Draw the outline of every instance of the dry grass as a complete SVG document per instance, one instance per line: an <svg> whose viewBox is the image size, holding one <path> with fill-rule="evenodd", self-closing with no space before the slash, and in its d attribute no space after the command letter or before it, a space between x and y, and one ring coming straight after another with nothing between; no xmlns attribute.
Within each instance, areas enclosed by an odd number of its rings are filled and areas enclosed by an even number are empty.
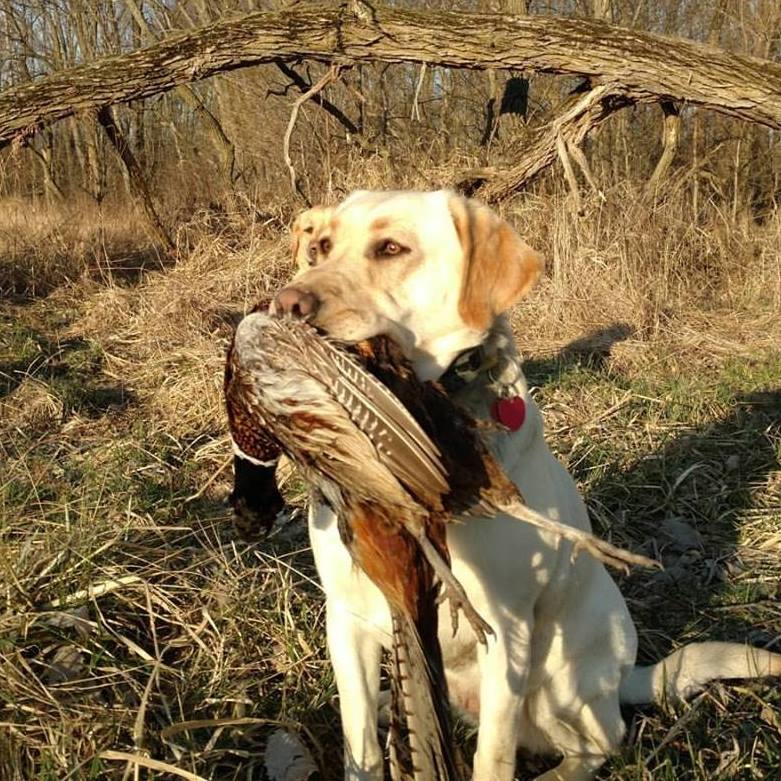
<svg viewBox="0 0 781 781"><path fill-rule="evenodd" d="M267 206L263 215L239 203L231 213L189 215L179 233L180 255L169 264L150 254L138 224L87 214L83 220L6 203L0 209L1 287L20 296L0 307L0 650L0 779L152 778L150 773L98 755L110 749L146 755L209 779L262 778L262 750L272 725L285 721L302 731L327 780L339 778L339 732L335 690L324 648L323 604L300 518L285 524L260 546L235 540L224 499L229 489L228 451L220 392L223 355L234 315L274 290L289 271L282 206ZM585 490L598 530L620 543L663 549L668 575L636 574L622 584L640 626L642 658L657 658L681 641L724 636L779 648L781 613L777 600L781 538L781 317L781 216L756 226L710 206L695 221L681 192L654 206L641 203L634 189L625 184L575 217L564 193L518 199L506 211L531 242L549 255L549 275L513 317L545 415L550 439ZM632 739L599 776L604 779L773 779L781 762L778 691L767 685L749 684L738 687L715 686L678 714L657 709L627 713ZM659 530L670 517L683 519L702 534L702 547L679 552ZM375 171L361 171L364 185L392 181L382 160ZM114 273L122 258L144 251L132 274ZM291 482L291 499L301 505L300 485ZM397 184L421 184L424 173Z"/></svg>

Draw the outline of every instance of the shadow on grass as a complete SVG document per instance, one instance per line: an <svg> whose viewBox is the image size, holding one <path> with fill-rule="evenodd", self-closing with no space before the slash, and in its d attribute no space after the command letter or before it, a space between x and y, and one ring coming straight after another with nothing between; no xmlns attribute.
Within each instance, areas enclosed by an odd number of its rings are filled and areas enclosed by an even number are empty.
<svg viewBox="0 0 781 781"><path fill-rule="evenodd" d="M172 265L176 261L155 247L149 247L141 250L119 247L93 249L83 256L78 256L70 252L38 257L34 254L4 257L4 263L0 265L0 297L18 305L24 305L47 296L59 287L84 276L101 282L131 287L140 283L148 272L160 271Z"/></svg>
<svg viewBox="0 0 781 781"><path fill-rule="evenodd" d="M51 389L62 401L67 410L74 411L87 417L96 417L109 411L123 409L136 398L124 385L113 380L109 381L102 373L102 355L83 339L52 340L43 333L25 326L11 336L12 347L14 340L19 344L18 354L11 356L12 350L4 349L6 360L0 362L0 400L12 393L28 378L34 378L48 384Z"/></svg>
<svg viewBox="0 0 781 781"><path fill-rule="evenodd" d="M598 533L662 559L666 570L657 574L636 569L619 584L639 629L639 663L655 663L683 643L707 640L727 640L781 651L781 627L778 616L779 588L777 554L752 547L750 537L754 525L766 538L769 519L778 517L779 507L767 486L781 466L781 390L773 388L775 377L760 379L761 371L753 385L770 389L739 393L746 383L719 380L720 387L713 390L728 413L703 423L687 425L686 406L696 407L699 399L684 397L673 414L667 438L662 430L650 433L660 444L626 463L626 450L610 447L610 440L621 435L615 424L599 438L605 439L570 469L581 484ZM639 767L626 768L635 779L649 756L656 756L652 764L666 767L678 778L696 778L703 770L693 762L694 746L738 745L742 755L755 755L755 772L772 772L774 760L763 761L755 750L757 735L764 729L755 712L739 703L740 694L732 693L730 703L745 712L743 718L723 720L717 705L699 705L703 713L687 729L692 746L671 745L669 751L657 755L658 736L653 728L625 757L636 751ZM606 362L615 343L630 336L631 330L619 324L574 341L553 356L526 362L524 370L534 386L558 385L583 367L595 379L610 370L609 382L630 386L631 380L615 375ZM620 758L606 766L600 777L615 778L624 760ZM764 681L756 684L757 689L771 703L778 697ZM647 719L638 709L625 715L640 723ZM537 759L525 763L526 771L544 769ZM711 733L715 727L720 731L718 740ZM773 753L772 740L766 753Z"/></svg>
<svg viewBox="0 0 781 781"><path fill-rule="evenodd" d="M599 506L600 513L648 551L660 553L668 571L660 573L635 572L621 584L640 626L647 626L654 636L652 654L641 642L641 657L657 660L672 650L673 644L698 639L750 640L758 645L780 640L767 628L762 630L762 602L777 597L778 584L771 579L762 583L762 558L746 560L738 545L743 525L774 511L763 507L761 488L780 466L775 439L781 436L781 390L772 390L734 396L728 414L703 426L681 431L661 448L642 457L628 466L614 470L588 488L587 501ZM700 539L680 539L662 524L681 521L698 532ZM759 580L746 577L748 570L758 570ZM740 613L739 604L745 604L750 620Z"/></svg>
<svg viewBox="0 0 781 781"><path fill-rule="evenodd" d="M613 346L617 343L625 340L632 336L633 330L631 326L625 323L616 323L608 327L597 329L567 344L552 356L524 361L523 366L524 373L532 385L543 386L561 378L561 376L578 367L586 367L596 371L605 370Z"/></svg>
<svg viewBox="0 0 781 781"><path fill-rule="evenodd" d="M615 529L652 555L660 553L669 572L650 574L638 570L621 583L639 623L653 629L663 620L664 641L656 642L650 655L641 643L641 656L656 660L669 653L674 642L695 639L700 624L714 625L707 630L699 628L706 638L762 641L762 630L739 617L739 610L720 610L717 617L707 611L725 592L727 577L752 566L736 557L740 530L748 515L762 515L761 492L757 490L780 465L777 447L781 434L781 390L765 390L732 396L728 414L704 425L680 428L660 448L643 454L630 464L597 464L585 457L571 470L578 481L586 482L585 497L592 509L597 508L604 527L597 532ZM524 370L532 383L541 386L562 381L571 371L584 367L598 374L606 370L612 346L632 335L629 325L618 323L573 341L551 357L524 362ZM660 530L667 519L681 520L701 534L701 544L689 549ZM763 598L774 597L776 587L771 579L768 587L744 588L743 601L761 604ZM603 467L603 476L589 484L588 479L594 466ZM765 632L765 639L779 641Z"/></svg>
<svg viewBox="0 0 781 781"><path fill-rule="evenodd" d="M148 272L162 271L173 266L175 262L173 258L154 248L122 252L116 251L99 263L96 263L92 271L92 275L98 278L108 276L112 282L126 286L133 286L141 282Z"/></svg>

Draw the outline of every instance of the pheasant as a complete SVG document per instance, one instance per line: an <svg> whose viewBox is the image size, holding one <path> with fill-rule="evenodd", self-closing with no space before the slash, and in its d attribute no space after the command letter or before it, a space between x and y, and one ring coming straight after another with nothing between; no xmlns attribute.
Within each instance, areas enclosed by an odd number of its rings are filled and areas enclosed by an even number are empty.
<svg viewBox="0 0 781 781"><path fill-rule="evenodd" d="M237 451L250 459L268 478L269 463L281 449L295 461L307 479L338 514L341 535L353 558L384 594L391 612L393 637L392 714L394 772L400 777L404 767L413 779L451 781L460 777L450 738L449 710L437 632L438 577L454 605L463 609L481 637L489 628L476 613L450 571L445 538L445 513L441 498L449 489L439 451L414 419L393 395L346 353L330 344L304 323L276 319L257 312L244 319L237 330L226 364L225 391L231 435ZM237 484L233 501L243 501ZM403 731L408 737L408 752L404 751Z"/></svg>
<svg viewBox="0 0 781 781"><path fill-rule="evenodd" d="M247 536L256 536L259 525L268 531L283 502L273 480L276 462L283 450L294 456L296 442L285 444L272 434L260 408L249 408L238 387L250 390L263 373L254 378L247 360L259 359L264 350L278 356L271 366L266 355L262 360L274 384L290 370L315 383L306 362L296 366L296 359L305 360L310 349L333 366L320 379L324 396L334 376L347 385L357 383L364 390L348 398L357 410L337 411L342 417L347 411L354 425L376 442L372 458L391 459L389 466L413 497L434 512L430 519L439 521L443 509L447 522L455 515L509 513L528 523L574 543L573 556L582 550L611 566L626 570L627 566L659 567L658 562L619 548L584 531L550 519L524 505L521 494L489 451L478 433L482 425L455 403L438 383L420 381L397 345L385 337L375 337L352 346L353 358L320 337L313 328L300 321L275 320L257 311L243 320L240 326L244 331L270 329L269 336L254 342L248 337L243 349L237 350L238 330L226 362L225 392L235 452L235 486L230 498ZM417 474L414 449L405 453L414 460L405 463L403 453L390 452L379 438L388 436L374 416L381 411L371 405L381 400L385 414L396 420L396 435L409 426L408 436L422 447L423 472ZM448 586L453 608L464 607L482 641L485 625L471 609L461 588L434 554L432 565ZM318 485L315 463L307 474ZM342 399L329 398L328 406L340 407ZM337 471L335 481L344 480L346 475ZM278 346L273 339L280 334L285 335ZM234 377L235 369L240 367L241 381ZM430 554L428 543L423 541L424 553ZM288 343L295 345L289 353L284 352ZM412 536L422 536L419 527ZM431 506L432 495L439 499ZM350 373L338 377L345 368Z"/></svg>
<svg viewBox="0 0 781 781"><path fill-rule="evenodd" d="M450 603L454 633L461 608L482 643L491 629L476 612L450 569L444 528L457 515L489 515L504 511L574 542L610 565L654 564L580 531L548 519L525 506L521 495L483 443L476 422L435 383L420 382L396 344L382 336L353 346L356 359L326 340L302 320L276 319L257 311L241 321L226 361L225 392L231 433L237 455L234 507L253 521L269 522L272 515L257 489L273 483L273 463L281 451L288 454L337 513L341 537L356 562L381 590L388 602L392 619L392 767L397 778L405 764L414 780L459 778L451 740L446 688L437 634L438 590ZM270 493L271 509L276 507L278 494Z"/></svg>

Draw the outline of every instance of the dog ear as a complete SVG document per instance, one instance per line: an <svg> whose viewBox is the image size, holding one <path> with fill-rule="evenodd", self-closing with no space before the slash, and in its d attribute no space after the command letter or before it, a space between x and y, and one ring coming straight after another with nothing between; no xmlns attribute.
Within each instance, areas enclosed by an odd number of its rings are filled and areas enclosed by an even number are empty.
<svg viewBox="0 0 781 781"><path fill-rule="evenodd" d="M297 266L298 272L303 272L309 269L311 265L308 253L308 248L311 241L315 236L327 223L332 212L332 208L320 205L316 205L302 212L295 220L291 229L291 254L293 263Z"/></svg>
<svg viewBox="0 0 781 781"><path fill-rule="evenodd" d="M307 210L298 215L293 224L291 230L291 257L292 261L297 267L298 271L305 271L309 266L306 251L309 239L313 231L313 224L309 217L311 210Z"/></svg>
<svg viewBox="0 0 781 781"><path fill-rule="evenodd" d="M542 256L525 243L511 226L487 207L473 200L454 195L449 199L449 206L463 251L464 263L459 311L466 324L479 330L486 330L498 315L518 301L529 291L540 276L543 266Z"/></svg>

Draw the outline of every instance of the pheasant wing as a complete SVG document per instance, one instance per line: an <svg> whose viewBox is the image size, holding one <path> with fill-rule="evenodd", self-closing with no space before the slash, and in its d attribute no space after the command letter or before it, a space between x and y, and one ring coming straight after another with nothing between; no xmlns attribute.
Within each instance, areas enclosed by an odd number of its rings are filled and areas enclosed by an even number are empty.
<svg viewBox="0 0 781 781"><path fill-rule="evenodd" d="M440 508L440 497L449 490L446 474L438 449L400 401L354 359L303 322L272 318L264 313L253 313L244 319L237 330L233 350L234 361L248 369L252 368L254 358L262 355L278 374L263 381L267 389L273 381L283 388L286 375L303 373L310 382L320 387L321 405L324 396L330 397L332 410L337 405L343 411L339 417L345 417L371 442L379 460L418 502L429 508ZM300 384L295 394L299 399L308 395Z"/></svg>

